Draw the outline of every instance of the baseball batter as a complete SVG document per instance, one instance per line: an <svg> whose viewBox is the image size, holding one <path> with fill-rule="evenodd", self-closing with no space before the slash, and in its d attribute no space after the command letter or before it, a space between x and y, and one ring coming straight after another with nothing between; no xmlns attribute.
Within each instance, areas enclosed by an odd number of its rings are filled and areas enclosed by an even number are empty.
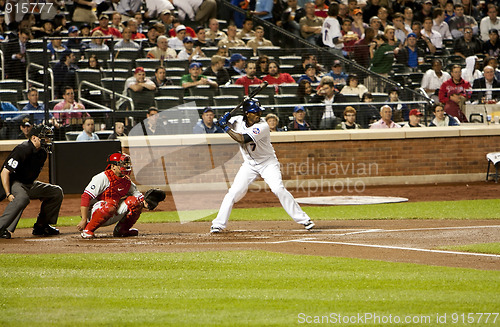
<svg viewBox="0 0 500 327"><path fill-rule="evenodd" d="M95 237L94 231L101 226L107 226L118 222L113 232L113 237L126 237L138 235L138 230L132 227L139 218L143 207L148 205L144 201L144 197L142 193L138 191L135 185L128 176L131 172L131 162L130 158L127 154L115 153L108 158L108 165L105 171L94 176L84 191L81 197L81 220L77 227L81 232L82 238L89 239Z"/></svg>
<svg viewBox="0 0 500 327"><path fill-rule="evenodd" d="M229 136L239 143L244 162L239 170L231 187L224 198L217 216L212 222L210 233L218 233L225 229L233 206L237 202L247 193L248 186L260 175L278 198L286 212L298 223L304 225L305 229L310 230L315 226L308 216L300 207L293 197L284 187L279 164L270 140L270 130L265 120L261 119L261 114L264 109L256 99L246 99L242 107L244 115L231 118L230 113L226 113L219 121L219 125L227 132Z"/></svg>

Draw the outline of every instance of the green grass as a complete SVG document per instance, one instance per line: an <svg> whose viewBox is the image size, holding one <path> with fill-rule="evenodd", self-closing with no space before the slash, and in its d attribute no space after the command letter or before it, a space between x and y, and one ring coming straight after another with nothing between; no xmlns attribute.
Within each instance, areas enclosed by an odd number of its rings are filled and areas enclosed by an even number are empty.
<svg viewBox="0 0 500 327"><path fill-rule="evenodd" d="M411 202L387 204L349 206L304 206L303 208L314 220L351 219L500 219L500 200L474 200L452 201L420 202ZM241 220L249 221L258 220L288 220L289 218L285 211L280 207L264 208L234 209L231 215L231 221ZM144 212L140 219L140 223L163 222L179 222L179 217L175 211L168 212ZM61 217L58 222L58 226L74 226L80 221L80 217L73 216L71 217ZM35 220L27 218L20 221L18 228L32 227ZM208 221L214 219L215 213L201 220Z"/></svg>
<svg viewBox="0 0 500 327"><path fill-rule="evenodd" d="M226 252L85 254L31 255L0 254L2 266L0 273L0 326L203 326L284 326L299 325L299 313L312 317L332 314L351 315L368 313L397 316L418 315L430 316L435 326L436 314L448 314L448 325L452 313L498 312L500 305L500 272L406 264L342 258L279 254L261 251L230 251Z"/></svg>
<svg viewBox="0 0 500 327"><path fill-rule="evenodd" d="M478 253L495 254L499 254L500 256L500 243L482 243L478 244L474 244L458 246L451 246L441 247L440 249L469 252Z"/></svg>

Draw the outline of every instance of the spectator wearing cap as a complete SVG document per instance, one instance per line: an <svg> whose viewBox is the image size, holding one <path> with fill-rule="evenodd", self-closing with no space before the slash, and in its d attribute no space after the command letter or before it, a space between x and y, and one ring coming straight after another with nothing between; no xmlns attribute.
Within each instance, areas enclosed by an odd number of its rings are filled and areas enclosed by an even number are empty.
<svg viewBox="0 0 500 327"><path fill-rule="evenodd" d="M132 39L132 32L130 28L126 27L125 29L124 27L122 34L123 38L114 45L114 50L130 49L140 50L140 45L134 41Z"/></svg>
<svg viewBox="0 0 500 327"><path fill-rule="evenodd" d="M423 23L425 18L429 17L432 18L433 9L433 5L432 0L425 0L422 5L420 10L419 10L414 13L414 20L419 21Z"/></svg>
<svg viewBox="0 0 500 327"><path fill-rule="evenodd" d="M154 91L157 89L155 83L148 78L143 67L137 67L134 72L134 76L128 78L125 83L123 95L128 95L128 89L129 89L135 92L140 92L145 90Z"/></svg>
<svg viewBox="0 0 500 327"><path fill-rule="evenodd" d="M333 78L335 87L336 86L345 86L347 83L348 76L345 72L344 74L341 63L339 60L334 60L332 66L332 68L330 72L326 74L326 76L330 76Z"/></svg>
<svg viewBox="0 0 500 327"><path fill-rule="evenodd" d="M43 21L41 27L35 26L34 25L31 29L32 34L35 39L52 36L52 34L54 31L54 26L52 21Z"/></svg>
<svg viewBox="0 0 500 327"><path fill-rule="evenodd" d="M423 127L425 127L425 125L422 125L420 122L423 115L418 109L411 109L409 113L409 121L405 122L404 126L403 124L403 128Z"/></svg>
<svg viewBox="0 0 500 327"><path fill-rule="evenodd" d="M181 50L185 47L183 41L186 35L186 27L183 25L179 25L175 28L176 34L176 36L169 39L168 42L168 46L173 49L176 50Z"/></svg>
<svg viewBox="0 0 500 327"><path fill-rule="evenodd" d="M189 73L182 76L180 84L186 90L184 94L189 95L188 88L195 87L199 85L208 85L215 88L219 85L216 82L209 79L204 75L200 73L202 73L202 63L194 62L189 65Z"/></svg>
<svg viewBox="0 0 500 327"><path fill-rule="evenodd" d="M223 57L218 55L214 55L211 59L211 66L206 69L203 73L203 75L208 76L212 76L216 77L216 81L218 85L223 85L227 83L230 79L230 77L228 71L224 68L225 62L226 59Z"/></svg>
<svg viewBox="0 0 500 327"><path fill-rule="evenodd" d="M356 113L357 115L356 109L351 106L347 106L344 111L343 113L344 121L343 121L338 125L336 127L337 130L362 129L361 125L357 124L356 121Z"/></svg>
<svg viewBox="0 0 500 327"><path fill-rule="evenodd" d="M497 58L500 54L500 49L499 34L497 29L491 29L489 32L489 40L483 43L483 47L482 48L483 52L486 56L487 57L492 57Z"/></svg>
<svg viewBox="0 0 500 327"><path fill-rule="evenodd" d="M279 65L276 61L272 60L269 62L268 69L268 75L267 75L261 80L266 81L271 85L279 85L285 83L295 83L295 81L291 75L287 73L280 73L280 69ZM278 88L276 88L276 93L278 90Z"/></svg>
<svg viewBox="0 0 500 327"><path fill-rule="evenodd" d="M208 26L209 28L206 34L206 38L210 40L215 43L222 39L227 37L227 36L224 32L219 30L219 23L217 19L212 17L209 21L209 25Z"/></svg>
<svg viewBox="0 0 500 327"><path fill-rule="evenodd" d="M455 117L451 116L446 113L445 112L444 106L442 103L438 103L434 105L432 109L434 114L434 118L432 120L429 124L429 127L433 127L454 126L458 126L460 125L460 121Z"/></svg>
<svg viewBox="0 0 500 327"><path fill-rule="evenodd" d="M29 133L31 130L33 126L30 123L28 118L24 118L26 119L23 119L20 125L20 132L17 137L17 139L22 139L24 140L29 139Z"/></svg>
<svg viewBox="0 0 500 327"><path fill-rule="evenodd" d="M194 46L197 47L208 47L215 46L215 43L206 39L206 32L204 27L203 26L199 26L195 28L196 35L196 39L194 43Z"/></svg>
<svg viewBox="0 0 500 327"><path fill-rule="evenodd" d="M381 119L370 126L370 129L376 129L395 128L401 128L401 126L392 121L392 110L390 106L389 105L385 105L380 108L380 113Z"/></svg>
<svg viewBox="0 0 500 327"><path fill-rule="evenodd" d="M80 31L79 36L84 37L89 37L91 35L90 30L91 32L91 28L89 24L88 24L85 23L80 26Z"/></svg>
<svg viewBox="0 0 500 327"><path fill-rule="evenodd" d="M256 77L257 70L255 61L247 61L245 67L245 71L246 75L239 78L235 81L235 84L239 85L243 85L245 88L245 94L248 95L249 93L249 85L261 84L262 80Z"/></svg>
<svg viewBox="0 0 500 327"><path fill-rule="evenodd" d="M314 83L318 83L319 81L318 77L316 75L316 66L312 64L308 64L305 68L305 74L302 75L297 82L299 83L304 80L306 80L312 84Z"/></svg>
<svg viewBox="0 0 500 327"><path fill-rule="evenodd" d="M80 36L80 31L77 26L72 25L68 29L68 39L64 44L68 50L69 49L76 51L81 51L82 49L82 43L81 39L76 38Z"/></svg>
<svg viewBox="0 0 500 327"><path fill-rule="evenodd" d="M118 29L109 26L109 16L106 14L101 14L99 18L99 26L95 27L92 31L92 35L93 35L95 31L100 31L106 36L112 35L115 38L122 38L122 35Z"/></svg>
<svg viewBox="0 0 500 327"><path fill-rule="evenodd" d="M74 22L92 24L99 19L96 15L93 10L98 5L96 1L80 0L73 0L75 8L73 13L72 20Z"/></svg>
<svg viewBox="0 0 500 327"><path fill-rule="evenodd" d="M484 43L485 42L489 40L489 31L492 29L500 30L500 19L498 19L498 9L496 5L491 3L487 5L487 16L481 19L480 24L480 29L481 39Z"/></svg>
<svg viewBox="0 0 500 327"><path fill-rule="evenodd" d="M173 17L175 18L172 19L172 28L170 29L168 29L168 36L171 37L175 37L176 35L176 28L180 25L182 25L178 18ZM196 33L194 29L188 26L185 26L184 24L185 30L185 36L189 36L193 38L197 37L196 36Z"/></svg>
<svg viewBox="0 0 500 327"><path fill-rule="evenodd" d="M169 47L169 45L167 37L163 35L162 35L157 38L157 45L147 53L147 58L163 60L177 58L177 54L175 50Z"/></svg>
<svg viewBox="0 0 500 327"><path fill-rule="evenodd" d="M237 32L237 28L235 24L230 24L227 28L227 37L219 41L217 46L227 46L228 48L233 47L245 47L245 42L240 39L236 37Z"/></svg>
<svg viewBox="0 0 500 327"><path fill-rule="evenodd" d="M123 22L127 22L132 18L133 18L138 11L139 13L141 9L142 1L140 0L122 0L117 3L115 7L118 14L119 13L120 14L122 23Z"/></svg>
<svg viewBox="0 0 500 327"><path fill-rule="evenodd" d="M138 21L134 18L130 18L127 23L127 27L130 28L132 34L131 35L131 39L134 40L138 39L142 39L146 38L146 36L138 31L138 26L139 28ZM156 31L155 29L152 30Z"/></svg>
<svg viewBox="0 0 500 327"><path fill-rule="evenodd" d="M396 54L396 59L398 63L403 64L411 68L417 68L419 63L417 58L425 56L425 51L417 46L417 38L416 34L412 32L407 35L404 47L399 49Z"/></svg>
<svg viewBox="0 0 500 327"><path fill-rule="evenodd" d="M254 49L254 54L257 54L257 49L260 47L264 47L273 46L273 44L271 41L264 38L264 28L261 26L257 26L255 29L255 37L247 42L246 46Z"/></svg>
<svg viewBox="0 0 500 327"><path fill-rule="evenodd" d="M364 36L365 33L365 29L370 26L364 22L363 19L363 14L361 9L357 8L353 10L352 19L353 19L352 24L352 31L357 34L360 38Z"/></svg>
<svg viewBox="0 0 500 327"><path fill-rule="evenodd" d="M55 93L58 98L63 94L63 88L66 86L76 87L76 71L79 69L77 65L75 65L76 57L74 53L70 50L67 50L62 53L59 63L55 64L53 69L55 89Z"/></svg>
<svg viewBox="0 0 500 327"><path fill-rule="evenodd" d="M302 131L311 130L311 127L309 123L305 120L306 112L304 107L302 106L296 106L293 111L293 121L289 123L287 127L289 131Z"/></svg>
<svg viewBox="0 0 500 327"><path fill-rule="evenodd" d="M141 43L141 47L143 50L146 49L155 47L157 44L157 38L162 35L161 34L158 30L158 25L154 24L149 27L149 28L146 35L146 40L142 40Z"/></svg>
<svg viewBox="0 0 500 327"><path fill-rule="evenodd" d="M219 126L214 123L214 119L215 115L213 109L209 107L205 107L203 111L201 118L193 128L193 133L196 134L205 134L220 133L224 133L224 132Z"/></svg>
<svg viewBox="0 0 500 327"><path fill-rule="evenodd" d="M245 71L244 69L247 58L238 53L236 53L230 56L230 63L231 67L227 70L230 76L245 75Z"/></svg>
<svg viewBox="0 0 500 327"><path fill-rule="evenodd" d="M175 36L175 31L174 20L176 19L172 14L171 10L166 9L161 12L159 17L161 22L165 25L166 29L169 31L169 35L170 37Z"/></svg>
<svg viewBox="0 0 500 327"><path fill-rule="evenodd" d="M207 56L202 52L200 47L194 47L194 43L193 39L189 36L186 36L183 41L184 45L184 49L180 51L177 57L178 59L187 60L190 62L199 58L204 58Z"/></svg>

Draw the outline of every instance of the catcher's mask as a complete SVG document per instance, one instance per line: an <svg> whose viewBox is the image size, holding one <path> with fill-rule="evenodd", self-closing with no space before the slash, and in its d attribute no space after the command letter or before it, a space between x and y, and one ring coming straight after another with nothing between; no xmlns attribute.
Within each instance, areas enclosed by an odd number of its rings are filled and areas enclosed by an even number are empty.
<svg viewBox="0 0 500 327"><path fill-rule="evenodd" d="M36 136L40 138L41 147L46 151L51 154L51 149L54 136L54 133L52 128L46 125L40 125L40 126L32 128L32 129L29 134L29 138L31 138L31 136Z"/></svg>
<svg viewBox="0 0 500 327"><path fill-rule="evenodd" d="M242 106L244 114L249 113L257 113L265 110L262 106L261 108L260 102L256 99L252 98L249 98L245 100L243 106Z"/></svg>
<svg viewBox="0 0 500 327"><path fill-rule="evenodd" d="M132 169L131 166L131 160L129 155L117 152L110 155L107 161L108 163L106 170L111 168L111 164L115 165L121 168L120 169L120 170L123 175L130 175Z"/></svg>

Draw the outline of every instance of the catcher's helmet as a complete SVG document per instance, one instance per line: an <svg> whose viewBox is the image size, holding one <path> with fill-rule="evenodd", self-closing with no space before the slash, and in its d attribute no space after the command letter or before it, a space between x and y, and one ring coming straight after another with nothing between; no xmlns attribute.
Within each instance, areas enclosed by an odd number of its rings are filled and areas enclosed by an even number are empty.
<svg viewBox="0 0 500 327"><path fill-rule="evenodd" d="M244 114L245 113L255 113L266 110L262 107L261 108L260 102L256 99L252 98L249 98L245 100L243 106L242 106Z"/></svg>
<svg viewBox="0 0 500 327"><path fill-rule="evenodd" d="M120 153L121 152L117 152L110 155L107 161L108 163L106 170L111 168L111 164L115 165L121 168L120 169L120 170L123 175L130 175L132 169L131 166L131 160L129 155Z"/></svg>

